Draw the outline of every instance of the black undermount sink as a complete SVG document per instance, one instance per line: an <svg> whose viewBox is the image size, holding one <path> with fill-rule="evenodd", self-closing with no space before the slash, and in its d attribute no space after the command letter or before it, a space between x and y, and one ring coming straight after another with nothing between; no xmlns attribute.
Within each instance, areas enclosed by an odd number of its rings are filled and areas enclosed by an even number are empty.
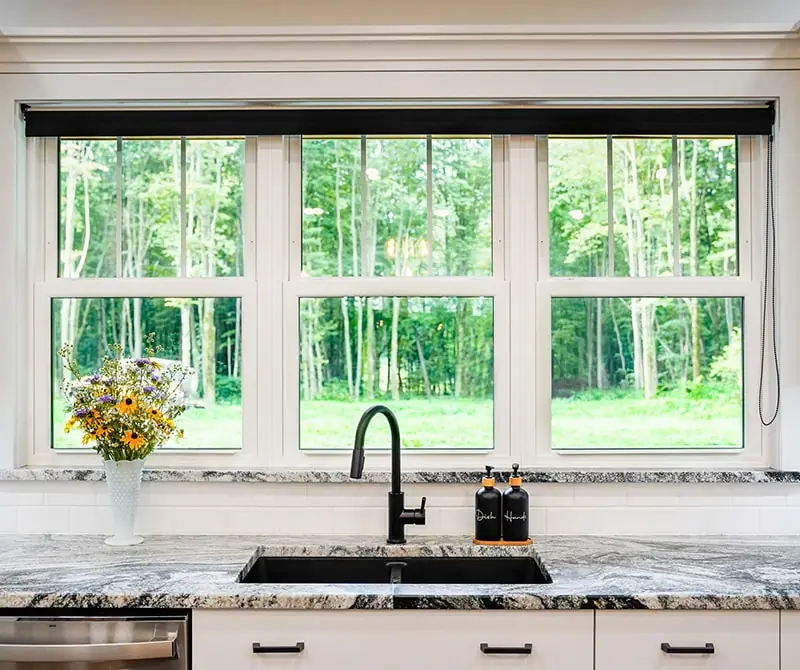
<svg viewBox="0 0 800 670"><path fill-rule="evenodd" d="M375 557L275 557L261 556L241 578L241 583L323 583L328 584L349 583L458 584L536 584L551 583L551 579L540 567L533 557L411 557L397 558Z"/></svg>

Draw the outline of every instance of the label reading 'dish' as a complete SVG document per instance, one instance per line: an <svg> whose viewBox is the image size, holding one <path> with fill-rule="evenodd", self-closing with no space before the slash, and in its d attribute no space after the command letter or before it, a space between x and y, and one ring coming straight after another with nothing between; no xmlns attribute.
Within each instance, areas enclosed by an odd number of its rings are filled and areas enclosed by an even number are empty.
<svg viewBox="0 0 800 670"><path fill-rule="evenodd" d="M478 509L476 511L476 521L481 522L487 520L493 520L497 518L493 513L484 513L482 510Z"/></svg>

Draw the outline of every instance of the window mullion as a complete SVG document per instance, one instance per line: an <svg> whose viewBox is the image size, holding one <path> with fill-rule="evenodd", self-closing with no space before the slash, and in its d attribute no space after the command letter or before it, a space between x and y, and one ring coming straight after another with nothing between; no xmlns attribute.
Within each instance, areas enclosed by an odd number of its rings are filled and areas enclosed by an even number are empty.
<svg viewBox="0 0 800 670"><path fill-rule="evenodd" d="M677 136L673 135L672 140L672 208L673 230L673 272L676 277L681 276L682 272L681 262L680 239L679 195L679 174L678 151L678 140Z"/></svg>
<svg viewBox="0 0 800 670"><path fill-rule="evenodd" d="M187 256L187 149L187 141L185 135L180 138L180 173L181 177L180 186L180 247L178 276L183 277L188 277Z"/></svg>
<svg viewBox="0 0 800 670"><path fill-rule="evenodd" d="M360 237L361 249L360 257L361 273L356 272L356 268L354 268L354 275L366 277L372 275L371 268L367 262L367 228L368 206L368 183L366 171L367 167L367 137L362 135L360 143L360 180L361 192L360 213L361 233Z"/></svg>
<svg viewBox="0 0 800 670"><path fill-rule="evenodd" d="M432 138L429 134L426 139L426 192L427 238L428 249L427 258L427 274L432 276L433 224L433 181L432 166L433 162L432 155ZM398 245L400 244L400 240L398 240Z"/></svg>
<svg viewBox="0 0 800 670"><path fill-rule="evenodd" d="M123 173L122 152L123 146L121 137L117 137L116 142L116 224L115 247L115 277L122 277L123 267L122 242L123 190L122 185Z"/></svg>

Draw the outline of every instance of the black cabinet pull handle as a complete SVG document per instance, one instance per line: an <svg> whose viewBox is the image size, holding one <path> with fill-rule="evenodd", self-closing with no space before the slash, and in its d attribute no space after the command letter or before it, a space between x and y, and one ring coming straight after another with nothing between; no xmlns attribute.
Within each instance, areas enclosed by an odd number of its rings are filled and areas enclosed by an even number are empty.
<svg viewBox="0 0 800 670"><path fill-rule="evenodd" d="M300 653L304 650L305 646L304 642L298 642L294 645L290 646L263 646L258 642L254 642L252 648L253 654L277 654Z"/></svg>
<svg viewBox="0 0 800 670"><path fill-rule="evenodd" d="M521 647L492 647L487 643L480 643L480 650L485 654L528 655L532 655L532 643L527 643Z"/></svg>
<svg viewBox="0 0 800 670"><path fill-rule="evenodd" d="M668 654L715 654L715 648L713 643L706 643L704 646L696 647L673 646L669 643L665 642L661 644L661 650Z"/></svg>

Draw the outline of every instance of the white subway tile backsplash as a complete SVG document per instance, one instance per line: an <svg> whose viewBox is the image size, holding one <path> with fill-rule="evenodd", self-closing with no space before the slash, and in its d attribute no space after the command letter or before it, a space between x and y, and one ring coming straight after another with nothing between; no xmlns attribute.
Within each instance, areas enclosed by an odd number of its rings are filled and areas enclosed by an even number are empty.
<svg viewBox="0 0 800 670"><path fill-rule="evenodd" d="M771 534L800 533L800 485L706 484L530 484L526 486L531 498L530 525L533 534ZM316 534L386 534L388 484L283 484L144 482L136 531L157 534L215 534L238 533L311 535ZM111 533L112 524L105 485L101 482L25 482L0 482L0 533ZM407 536L439 534L471 534L474 525L473 502L477 485L404 485L407 506L418 506L420 497L428 497L428 524L408 527Z"/></svg>
<svg viewBox="0 0 800 670"><path fill-rule="evenodd" d="M25 534L53 534L69 532L69 508L53 506L22 506L17 509L18 532Z"/></svg>

